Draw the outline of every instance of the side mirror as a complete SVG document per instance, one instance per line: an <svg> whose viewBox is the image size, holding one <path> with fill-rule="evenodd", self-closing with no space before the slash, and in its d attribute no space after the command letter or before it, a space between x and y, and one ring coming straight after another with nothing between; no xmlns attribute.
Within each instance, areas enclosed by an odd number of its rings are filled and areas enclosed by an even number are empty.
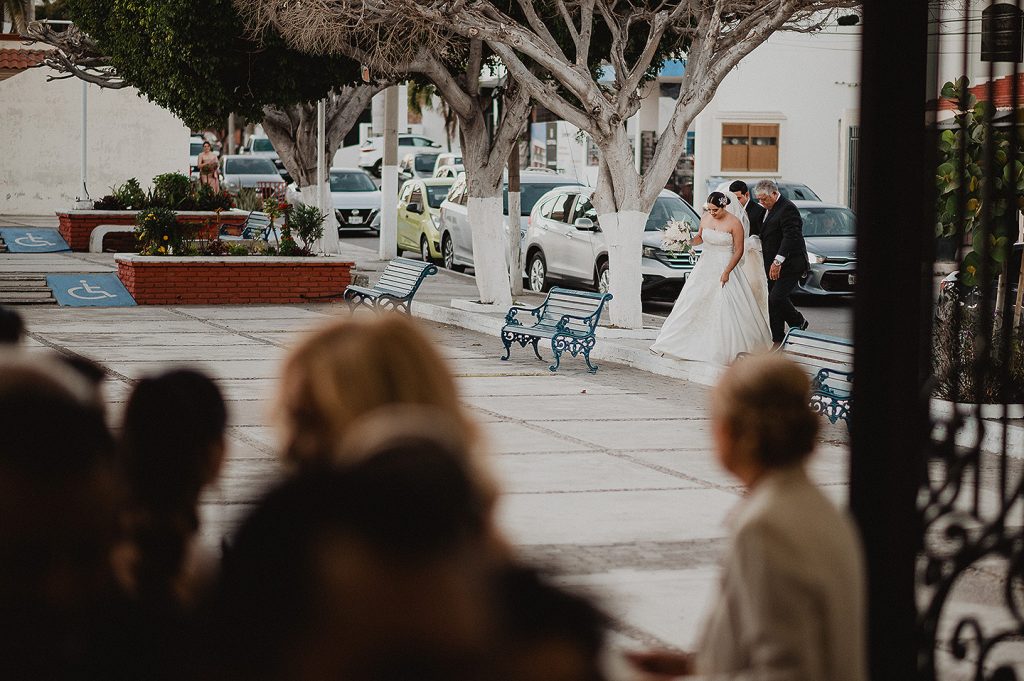
<svg viewBox="0 0 1024 681"><path fill-rule="evenodd" d="M417 202L411 202L407 204L407 210L412 213L422 214L423 210L421 204Z"/></svg>
<svg viewBox="0 0 1024 681"><path fill-rule="evenodd" d="M582 217L577 219L574 223L575 229L582 231L596 231L596 224L591 218Z"/></svg>

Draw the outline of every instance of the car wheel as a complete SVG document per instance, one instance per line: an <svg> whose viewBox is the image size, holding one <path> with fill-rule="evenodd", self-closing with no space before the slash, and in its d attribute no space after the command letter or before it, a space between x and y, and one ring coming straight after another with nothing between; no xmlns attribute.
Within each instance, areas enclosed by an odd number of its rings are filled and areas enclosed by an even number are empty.
<svg viewBox="0 0 1024 681"><path fill-rule="evenodd" d="M465 270L464 266L456 265L454 261L454 242L449 234L445 234L442 239L442 258L444 267L447 269L460 272Z"/></svg>
<svg viewBox="0 0 1024 681"><path fill-rule="evenodd" d="M543 292L547 284L547 276L546 263L543 254L539 251L535 251L530 257L527 272L527 283L529 290L537 292Z"/></svg>
<svg viewBox="0 0 1024 681"><path fill-rule="evenodd" d="M433 261L430 252L429 243L425 235L422 235L420 241L420 254L423 261L428 263Z"/></svg>
<svg viewBox="0 0 1024 681"><path fill-rule="evenodd" d="M610 292L609 266L607 260L603 260L597 265L596 284L597 290L601 293L606 293Z"/></svg>

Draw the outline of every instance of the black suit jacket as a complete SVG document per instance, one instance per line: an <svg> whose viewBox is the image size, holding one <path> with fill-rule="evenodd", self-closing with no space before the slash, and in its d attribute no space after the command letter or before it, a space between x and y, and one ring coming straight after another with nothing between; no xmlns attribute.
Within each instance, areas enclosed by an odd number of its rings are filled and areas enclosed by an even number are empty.
<svg viewBox="0 0 1024 681"><path fill-rule="evenodd" d="M808 268L807 252L802 230L803 223L798 208L789 200L781 195L773 208L767 213L762 222L760 234L766 271L769 269L777 254L785 258L781 272L801 274Z"/></svg>
<svg viewBox="0 0 1024 681"><path fill-rule="evenodd" d="M760 235L763 221L766 212L764 208L751 197L747 201L745 208L750 224L750 235Z"/></svg>

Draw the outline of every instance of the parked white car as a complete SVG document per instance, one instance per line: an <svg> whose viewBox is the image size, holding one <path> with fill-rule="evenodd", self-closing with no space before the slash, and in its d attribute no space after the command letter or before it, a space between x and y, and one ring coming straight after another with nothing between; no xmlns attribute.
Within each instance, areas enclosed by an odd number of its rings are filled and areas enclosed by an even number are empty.
<svg viewBox="0 0 1024 681"><path fill-rule="evenodd" d="M194 135L190 137L189 162L189 168L190 176L194 177L198 177L198 155L202 152L204 144L206 140L201 136Z"/></svg>
<svg viewBox="0 0 1024 681"><path fill-rule="evenodd" d="M267 158L274 162L279 174L284 177L288 174L284 165L268 137L264 135L252 135L247 140L245 144L239 153L241 154L258 158ZM285 179L290 182L290 177Z"/></svg>
<svg viewBox="0 0 1024 681"><path fill-rule="evenodd" d="M448 152L439 154L436 160L433 172L433 177L457 177L457 172L450 175L438 175L438 172L442 169L449 166L458 167L462 170L464 170L463 160L461 154Z"/></svg>
<svg viewBox="0 0 1024 681"><path fill-rule="evenodd" d="M230 191L236 192L242 188L256 188L261 185L277 191L285 189L285 184L272 160L246 155L226 155L221 158L221 164L224 187Z"/></svg>
<svg viewBox="0 0 1024 681"><path fill-rule="evenodd" d="M446 268L459 270L473 266L473 252L471 230L468 219L468 198L466 178L463 174L454 184L440 210L441 254L443 263ZM521 174L521 214L519 218L520 239L524 236L529 215L536 202L540 197L553 188L567 185L580 186L580 182L572 176L558 174L550 171L524 170ZM507 181L504 191L504 215L508 218Z"/></svg>
<svg viewBox="0 0 1024 681"><path fill-rule="evenodd" d="M343 230L369 230L379 232L382 195L380 190L366 172L358 168L335 167L330 169L329 176L332 204L338 223L339 236ZM289 202L316 203L316 196L305 198L299 189L294 183L289 186L287 196Z"/></svg>
<svg viewBox="0 0 1024 681"><path fill-rule="evenodd" d="M402 160L399 166L399 183L414 179L425 179L433 176L433 172L438 154L435 152L418 152L407 154Z"/></svg>
<svg viewBox="0 0 1024 681"><path fill-rule="evenodd" d="M359 167L370 172L377 177L381 177L381 172L383 152L383 137L371 137L360 149L360 155L358 163ZM398 137L398 149L397 160L401 160L409 153L433 151L439 153L442 147L439 143L421 135L401 134Z"/></svg>
<svg viewBox="0 0 1024 681"><path fill-rule="evenodd" d="M531 212L524 245L527 286L532 291L543 291L554 281L594 288L602 292L608 292L608 257L607 244L598 224L597 214L591 202L594 189L589 187L561 187L548 192L537 201ZM700 255L667 251L662 248L662 233L670 219L689 222L695 232L701 218L690 205L673 192L664 189L656 200L647 220L643 242L641 269L643 277L642 294L644 298L675 299Z"/></svg>

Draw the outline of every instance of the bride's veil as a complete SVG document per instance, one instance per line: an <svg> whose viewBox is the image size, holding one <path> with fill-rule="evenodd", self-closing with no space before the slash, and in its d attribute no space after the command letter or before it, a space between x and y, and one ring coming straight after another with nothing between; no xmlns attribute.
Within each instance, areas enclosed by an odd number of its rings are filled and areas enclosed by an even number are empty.
<svg viewBox="0 0 1024 681"><path fill-rule="evenodd" d="M750 225L749 218L744 207L740 203L737 197L729 190L731 182L724 182L717 186L715 190L724 194L730 201L726 208L726 210L737 218L741 223L743 227L745 239L750 236Z"/></svg>

